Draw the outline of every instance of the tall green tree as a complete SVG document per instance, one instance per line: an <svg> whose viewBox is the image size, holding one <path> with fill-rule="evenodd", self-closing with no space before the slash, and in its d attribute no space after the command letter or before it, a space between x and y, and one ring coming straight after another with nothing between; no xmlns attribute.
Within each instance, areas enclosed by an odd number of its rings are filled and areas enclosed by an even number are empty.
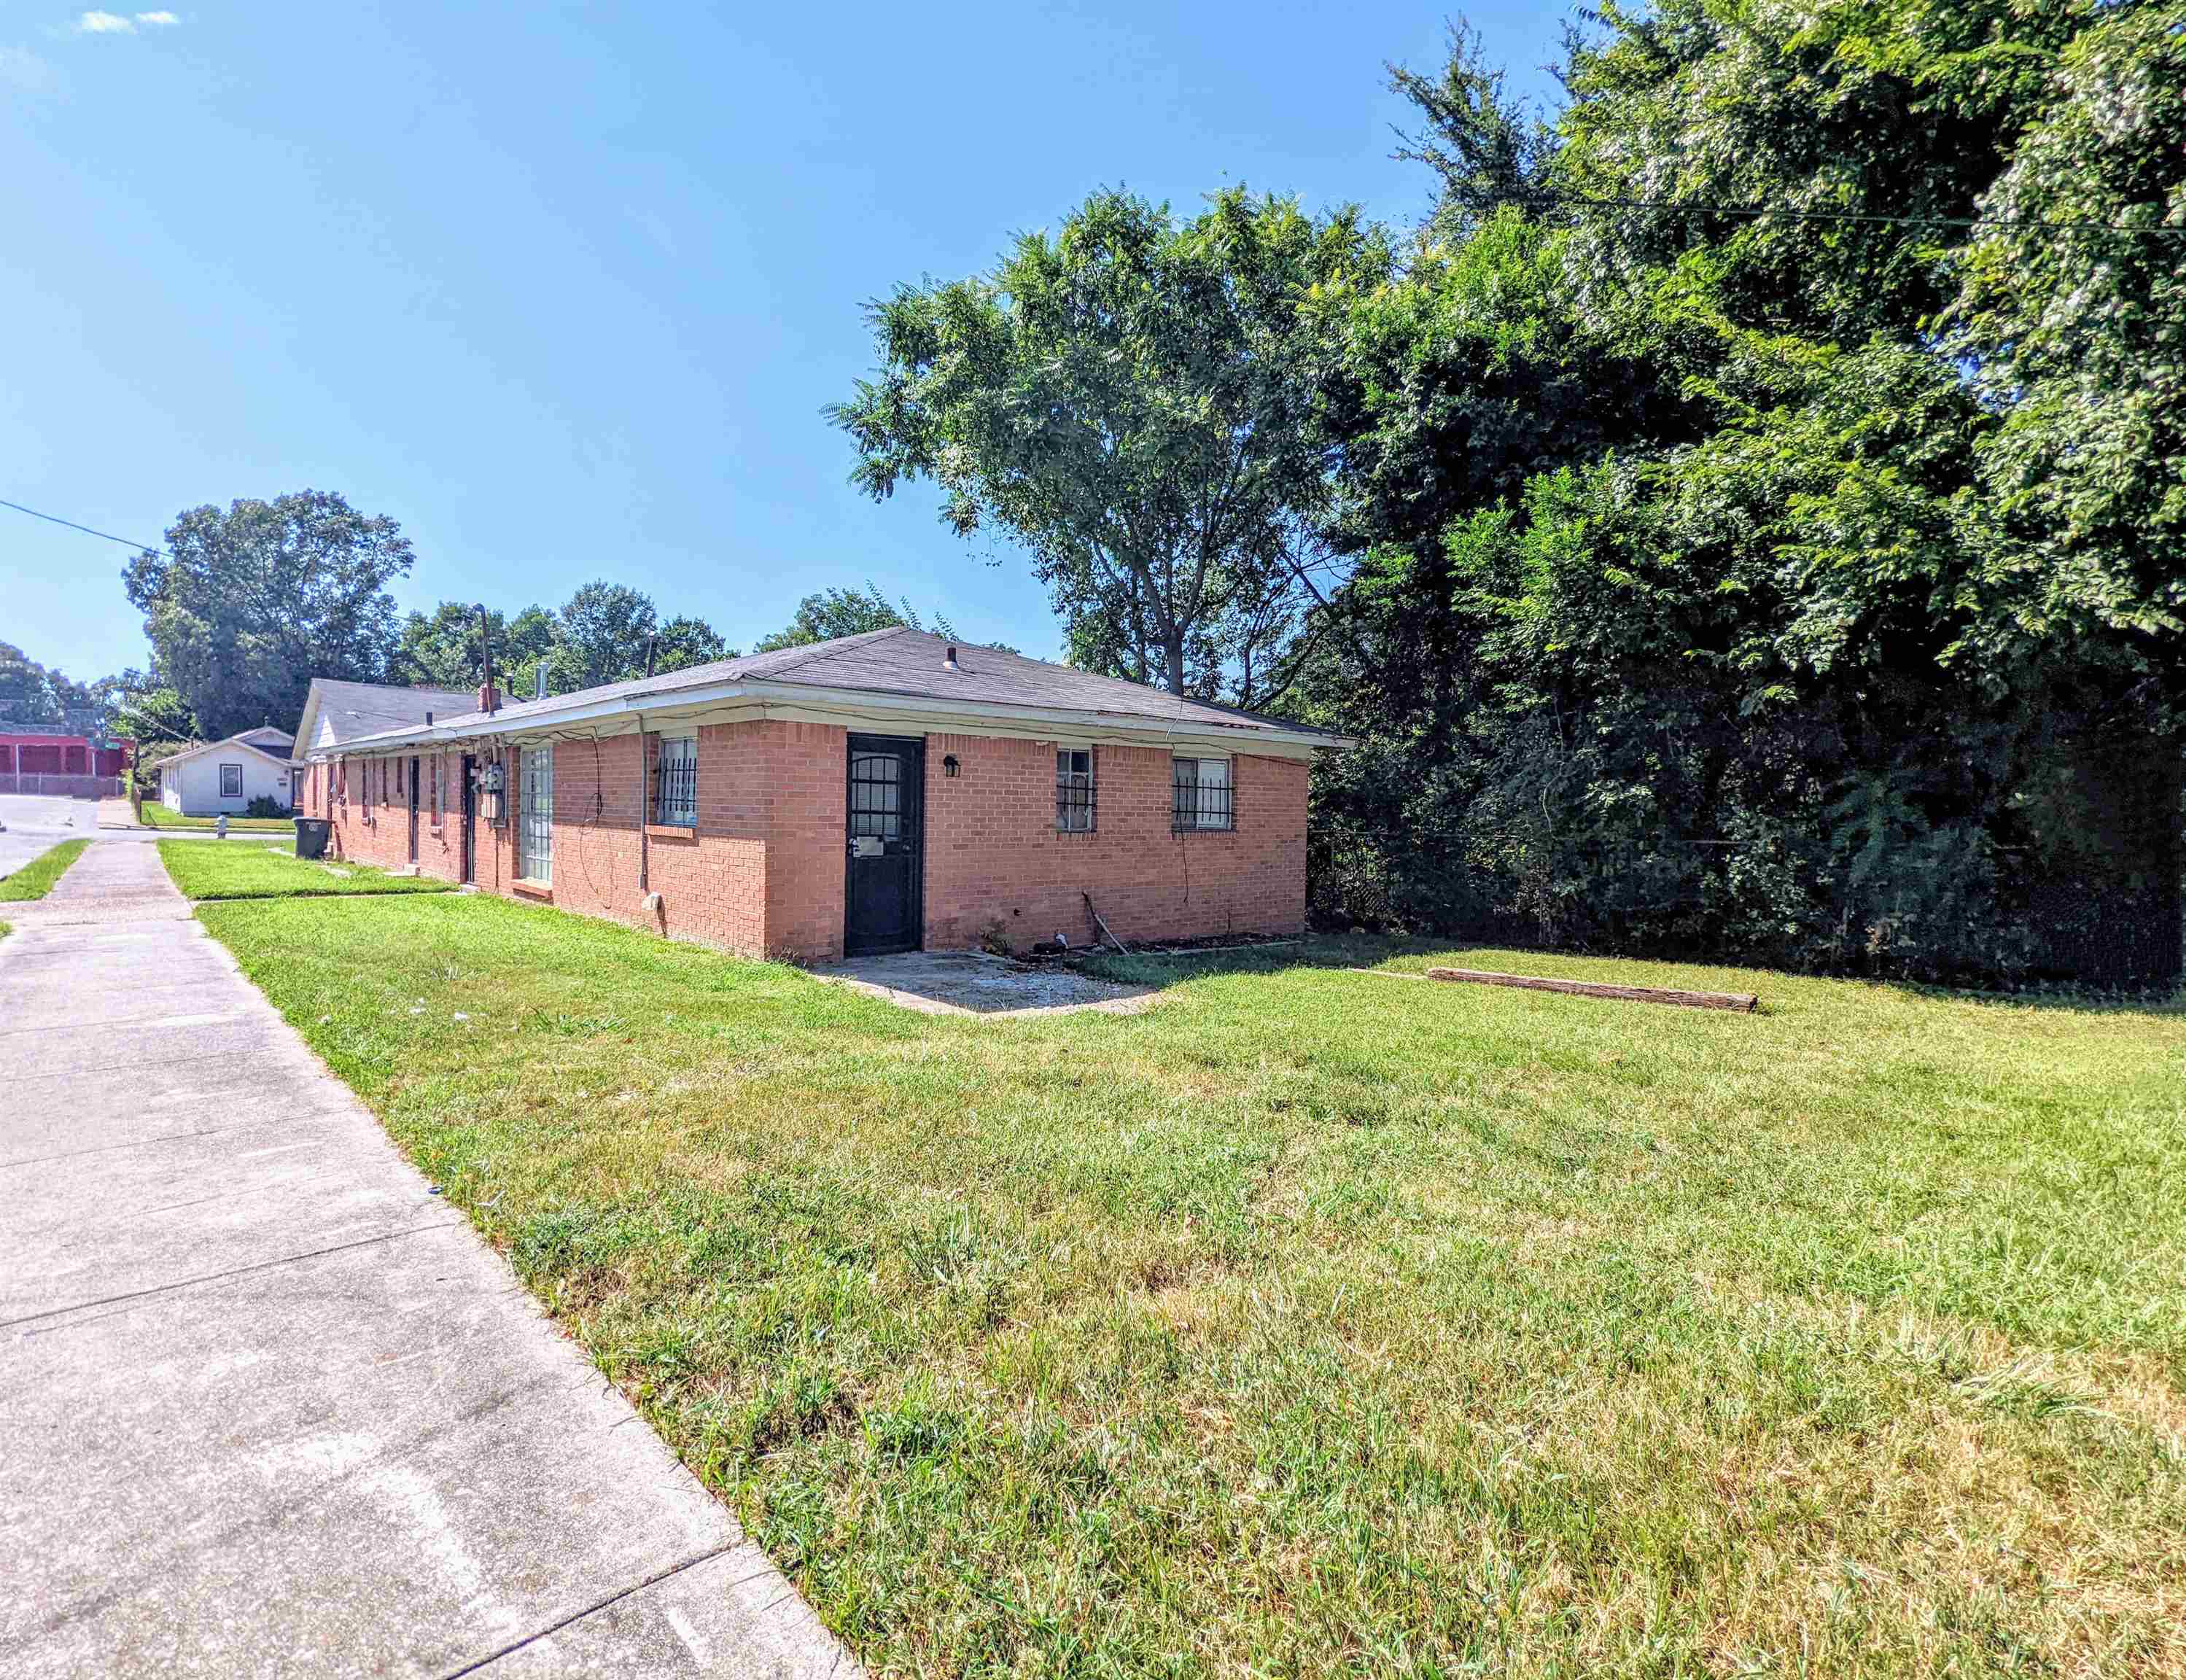
<svg viewBox="0 0 2186 1680"><path fill-rule="evenodd" d="M403 683L457 689L474 688L483 680L485 650L476 605L451 600L440 602L430 614L414 611L406 615L390 667L391 679ZM547 652L554 638L554 619L545 608L534 605L509 619L497 610L487 609L486 620L497 673L524 669Z"/></svg>
<svg viewBox="0 0 2186 1680"><path fill-rule="evenodd" d="M1425 124L1406 149L1438 171L1444 195L1391 286L1334 301L1319 422L1329 431L1336 493L1329 533L1356 565L1303 690L1320 716L1362 741L1316 781L1314 888L1325 910L1503 936L1912 973L2160 975L2177 972L2178 748L2145 691L2169 630L2162 555L2174 269L2080 258L2055 230L2075 193L2124 218L2173 202L2177 31L2147 25L2140 8L1831 3L1796 14L1713 0L1664 0L1641 13L1611 8L1566 69L1572 103L1539 147L1466 41L1441 77L1398 76ZM2138 553L2119 539L2135 518L2155 531Z"/></svg>
<svg viewBox="0 0 2186 1680"><path fill-rule="evenodd" d="M2173 714L2186 713L2186 6L2103 8L2052 61L2031 120L1982 199L1981 220L1956 269L1961 278L1951 341L2002 423L1982 451L1981 490L1998 518L1980 580L1983 599L2019 633L2115 639L2160 682Z"/></svg>
<svg viewBox="0 0 2186 1680"><path fill-rule="evenodd" d="M663 622L653 598L635 588L597 580L582 586L557 611L530 607L502 624L496 615L495 659L497 677L507 694L521 698L535 692L543 670L548 692L558 693L642 676L650 646L656 671L664 672L733 656L724 639L705 621L685 613ZM448 614L453 603L444 603L440 613ZM475 643L475 612L472 613L473 640Z"/></svg>
<svg viewBox="0 0 2186 1680"><path fill-rule="evenodd" d="M131 669L115 680L115 733L138 742L140 764L144 762L144 751L155 744L187 745L203 735L195 718L179 693L171 687L160 685L149 674Z"/></svg>
<svg viewBox="0 0 2186 1680"><path fill-rule="evenodd" d="M831 587L803 597L788 625L756 642L754 652L765 652L901 626L923 630L928 626L906 597L893 602L870 580L862 591L855 587ZM957 634L944 616L936 614L933 621L933 633L949 637Z"/></svg>
<svg viewBox="0 0 2186 1680"><path fill-rule="evenodd" d="M664 673L732 658L736 652L714 628L701 619L681 614L661 624L656 636L655 671Z"/></svg>
<svg viewBox="0 0 2186 1680"><path fill-rule="evenodd" d="M95 735L111 726L115 680L110 678L87 685L73 681L59 669L46 667L12 644L0 642L0 730L10 723L59 725Z"/></svg>
<svg viewBox="0 0 2186 1680"><path fill-rule="evenodd" d="M412 568L412 549L394 519L358 512L338 494L306 490L267 501L238 500L225 510L207 505L185 512L165 532L165 551L141 552L123 572L127 597L143 612L159 678L179 694L208 736L217 738L266 723L292 726L314 675L373 681L383 679L397 639L397 616L387 585Z"/></svg>
<svg viewBox="0 0 2186 1680"><path fill-rule="evenodd" d="M642 673L645 645L658 628L658 612L651 598L640 591L601 580L581 585L556 613L557 634L548 658L552 689L560 692L619 680Z"/></svg>
<svg viewBox="0 0 2186 1680"><path fill-rule="evenodd" d="M1189 219L1121 191L1098 193L1066 217L1058 232L1024 235L991 273L947 284L904 288L871 311L880 372L830 413L860 451L855 480L877 498L907 481L930 478L944 492L943 518L962 536L995 528L1023 545L1064 624L1074 656L1102 669L1185 694L1227 693L1252 704L1286 682L1290 654L1327 558L1316 534L1326 491L1326 463L1309 424L1313 352L1301 306L1318 288L1371 286L1387 272L1387 252L1354 210L1316 220L1290 202L1236 188Z"/></svg>

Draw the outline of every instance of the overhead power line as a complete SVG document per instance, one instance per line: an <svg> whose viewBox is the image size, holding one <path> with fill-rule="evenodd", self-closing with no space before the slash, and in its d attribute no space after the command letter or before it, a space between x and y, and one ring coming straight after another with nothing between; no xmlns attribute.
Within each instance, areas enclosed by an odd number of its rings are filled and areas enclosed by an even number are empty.
<svg viewBox="0 0 2186 1680"><path fill-rule="evenodd" d="M4 507L35 518L143 552L165 553L158 545L139 542L99 530L1 497L0 507Z"/></svg>

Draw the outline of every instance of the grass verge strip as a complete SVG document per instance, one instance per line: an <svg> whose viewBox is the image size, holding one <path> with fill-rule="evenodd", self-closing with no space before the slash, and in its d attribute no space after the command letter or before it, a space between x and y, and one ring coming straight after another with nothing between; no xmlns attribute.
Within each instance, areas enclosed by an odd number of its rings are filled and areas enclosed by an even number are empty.
<svg viewBox="0 0 2186 1680"><path fill-rule="evenodd" d="M25 902L43 899L90 843L87 837L61 842L0 881L0 902Z"/></svg>
<svg viewBox="0 0 2186 1680"><path fill-rule="evenodd" d="M286 848L265 843L233 839L225 842L182 840L156 842L169 876L186 898L199 901L249 899L439 893L454 891L453 884L429 877L395 876L379 869L345 863L297 859Z"/></svg>

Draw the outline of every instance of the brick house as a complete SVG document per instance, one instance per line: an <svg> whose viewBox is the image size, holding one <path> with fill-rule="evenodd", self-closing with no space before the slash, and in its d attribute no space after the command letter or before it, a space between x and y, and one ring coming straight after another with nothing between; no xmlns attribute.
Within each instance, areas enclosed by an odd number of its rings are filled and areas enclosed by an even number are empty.
<svg viewBox="0 0 2186 1680"><path fill-rule="evenodd" d="M482 689L457 715L398 697L371 701L420 714L394 727L344 733L309 703L297 739L309 765L303 808L330 820L341 857L422 872L746 954L816 961L859 954L1091 938L1085 895L1126 941L1300 930L1305 919L1307 790L1312 759L1344 743L1323 732L900 627L536 700L510 702Z"/></svg>

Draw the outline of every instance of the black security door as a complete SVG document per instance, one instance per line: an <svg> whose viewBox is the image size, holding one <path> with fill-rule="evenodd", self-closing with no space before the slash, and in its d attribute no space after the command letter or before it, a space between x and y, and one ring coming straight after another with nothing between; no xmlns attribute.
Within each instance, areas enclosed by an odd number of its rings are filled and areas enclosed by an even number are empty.
<svg viewBox="0 0 2186 1680"><path fill-rule="evenodd" d="M475 880L475 782L476 759L466 753L461 759L461 787L462 832L461 880L466 884Z"/></svg>
<svg viewBox="0 0 2186 1680"><path fill-rule="evenodd" d="M923 745L922 741L851 736L848 743L846 953L865 955L911 949L920 946L922 919Z"/></svg>

